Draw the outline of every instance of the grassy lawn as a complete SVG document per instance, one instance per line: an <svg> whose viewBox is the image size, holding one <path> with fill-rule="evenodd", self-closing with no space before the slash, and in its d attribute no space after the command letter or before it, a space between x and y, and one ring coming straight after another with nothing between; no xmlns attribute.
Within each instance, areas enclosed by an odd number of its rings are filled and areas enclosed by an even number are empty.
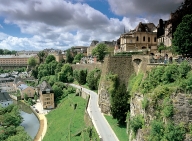
<svg viewBox="0 0 192 141"><path fill-rule="evenodd" d="M89 135L89 131L92 130L92 135L94 139L98 140L98 136L95 131L91 126L88 127L84 121L85 108L86 106L87 100L84 99L74 95L76 94L70 94L69 96L63 99L56 109L51 111L48 115L46 115L48 123L47 132L43 140L44 141L88 141L90 140ZM76 109L74 107L75 104L77 104Z"/></svg>
<svg viewBox="0 0 192 141"><path fill-rule="evenodd" d="M117 121L117 120L112 118L112 116L105 115L105 117L109 124L112 128L116 135L120 141L128 141L128 134L126 132L126 127L125 126L123 127L118 126Z"/></svg>

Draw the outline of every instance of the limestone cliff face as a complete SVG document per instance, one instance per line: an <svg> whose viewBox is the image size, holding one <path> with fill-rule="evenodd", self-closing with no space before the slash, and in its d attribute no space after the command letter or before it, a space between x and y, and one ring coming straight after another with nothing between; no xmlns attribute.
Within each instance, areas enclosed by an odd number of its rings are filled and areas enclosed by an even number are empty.
<svg viewBox="0 0 192 141"><path fill-rule="evenodd" d="M145 111L142 107L142 103L143 99L144 99L142 94L135 94L134 97L132 97L130 104L130 118L131 118L137 115L141 115L144 117L145 125L145 129L139 129L135 137L133 137L133 132L129 129L128 128L129 137L129 141L147 141L147 138L145 138L149 135L150 129L148 128L150 123L153 119L156 119L155 115L155 111L152 105L150 105ZM170 98L172 102L173 106L174 116L173 114L173 119L174 123L178 124L183 123L187 128L192 121L192 95L190 94L177 93L173 93ZM185 137L185 141L192 141L192 136L188 133L186 133ZM157 102L158 104L162 104L163 99L159 99ZM150 102L151 103L152 102L150 98L148 96L147 98ZM164 123L166 124L166 119L164 119ZM128 123L126 124L129 124L129 120Z"/></svg>

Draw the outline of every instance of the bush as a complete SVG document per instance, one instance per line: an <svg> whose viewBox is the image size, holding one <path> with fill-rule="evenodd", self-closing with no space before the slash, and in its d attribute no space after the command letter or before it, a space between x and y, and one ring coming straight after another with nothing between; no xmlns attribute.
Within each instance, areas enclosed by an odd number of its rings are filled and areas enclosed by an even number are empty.
<svg viewBox="0 0 192 141"><path fill-rule="evenodd" d="M163 111L163 117L164 115L167 119L168 118L173 116L173 106L171 101L169 97L166 97L163 102L163 108L162 113Z"/></svg>
<svg viewBox="0 0 192 141"><path fill-rule="evenodd" d="M145 96L142 102L142 108L146 110L149 104L149 102L147 98Z"/></svg>
<svg viewBox="0 0 192 141"><path fill-rule="evenodd" d="M136 134L139 128L140 130L144 124L144 119L142 115L137 115L133 117L130 121L130 126L134 134L136 135Z"/></svg>
<svg viewBox="0 0 192 141"><path fill-rule="evenodd" d="M88 87L92 90L97 90L98 89L99 81L101 74L101 70L97 69L93 69L95 70L89 72L86 79Z"/></svg>
<svg viewBox="0 0 192 141"><path fill-rule="evenodd" d="M140 73L136 76L133 75L130 80L128 84L128 90L130 93L131 94L135 94L133 93L139 90L139 87L143 78L143 74L141 73Z"/></svg>

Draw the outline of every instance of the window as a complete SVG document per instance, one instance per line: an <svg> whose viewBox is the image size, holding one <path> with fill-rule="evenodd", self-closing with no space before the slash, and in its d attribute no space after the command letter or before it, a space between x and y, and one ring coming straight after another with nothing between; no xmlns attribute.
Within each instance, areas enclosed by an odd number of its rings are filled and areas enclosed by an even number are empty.
<svg viewBox="0 0 192 141"><path fill-rule="evenodd" d="M154 42L156 42L156 37L154 37Z"/></svg>
<svg viewBox="0 0 192 141"><path fill-rule="evenodd" d="M137 35L136 40L137 41L139 41L139 37Z"/></svg>
<svg viewBox="0 0 192 141"><path fill-rule="evenodd" d="M145 35L143 38L143 41L145 41Z"/></svg>
<svg viewBox="0 0 192 141"><path fill-rule="evenodd" d="M148 37L148 42L150 42L150 37Z"/></svg>

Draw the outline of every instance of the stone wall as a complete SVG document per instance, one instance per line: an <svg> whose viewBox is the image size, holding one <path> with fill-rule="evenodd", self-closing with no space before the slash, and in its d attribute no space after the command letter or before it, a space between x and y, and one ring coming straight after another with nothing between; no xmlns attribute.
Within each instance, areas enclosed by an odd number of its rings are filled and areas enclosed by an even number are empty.
<svg viewBox="0 0 192 141"><path fill-rule="evenodd" d="M105 78L106 75L111 72L113 74L117 74L120 81L120 83L125 84L126 86L128 85L128 81L130 77L134 72L134 68L132 62L132 58L130 57L118 57L112 56L114 57L106 57L103 64L102 65L102 71L101 78L98 90L98 92L99 99L98 103L100 107L102 112L108 114L110 114L110 95L108 91L109 86L110 86L109 82L106 81Z"/></svg>
<svg viewBox="0 0 192 141"><path fill-rule="evenodd" d="M71 65L74 71L75 70L82 70L87 69L89 71L94 70L96 68L101 69L102 68L102 64L75 64Z"/></svg>

